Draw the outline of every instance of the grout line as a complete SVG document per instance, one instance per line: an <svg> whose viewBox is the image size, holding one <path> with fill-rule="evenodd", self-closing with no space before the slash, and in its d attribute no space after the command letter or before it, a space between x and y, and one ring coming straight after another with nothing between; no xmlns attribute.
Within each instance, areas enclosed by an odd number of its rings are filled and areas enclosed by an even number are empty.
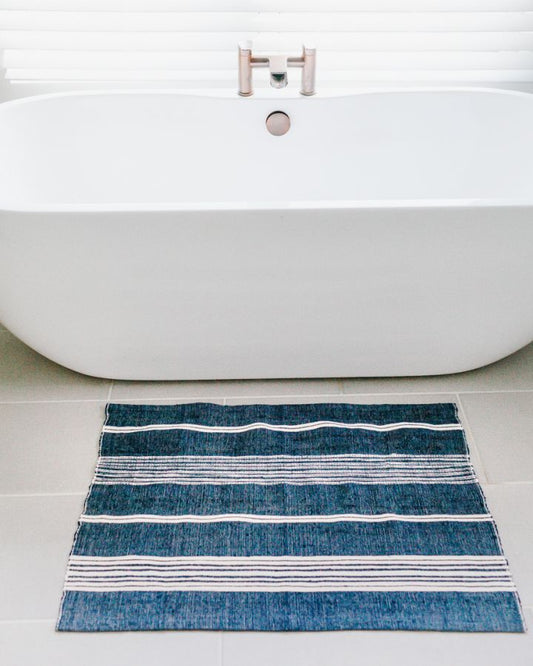
<svg viewBox="0 0 533 666"><path fill-rule="evenodd" d="M46 400L18 400L4 401L0 400L0 406L5 405L28 404L28 405L35 404L67 404L90 403L98 403L105 404L105 399L103 396L102 398L88 399L60 399L56 400L52 399Z"/></svg>
<svg viewBox="0 0 533 666"><path fill-rule="evenodd" d="M309 393L305 392L291 393L255 393L245 392L247 393L229 394L198 394L158 396L156 398L148 396L119 398L119 400L164 399L190 399L190 398L207 400L214 399L225 399L232 400L237 399L274 398L292 398L299 397L303 398L316 397L344 397L349 394L325 392ZM352 394L355 395L382 395L378 393L374 394L371 393L367 394Z"/></svg>
<svg viewBox="0 0 533 666"><path fill-rule="evenodd" d="M156 398L135 398L113 399L113 404L153 404L157 405L158 403L165 404L169 403L178 404L184 404L188 402L200 402L213 403L223 405L227 399L222 396L202 397L190 396L192 397L168 397L160 396ZM240 397L235 399L241 399Z"/></svg>
<svg viewBox="0 0 533 666"><path fill-rule="evenodd" d="M526 481L522 480L518 480L516 481L512 481L490 482L486 481L481 483L482 486L489 487L502 487L525 486L533 486L533 480Z"/></svg>
<svg viewBox="0 0 533 666"><path fill-rule="evenodd" d="M369 393L315 394L276 394L254 395L245 394L232 396L225 396L224 400L229 400L246 399L244 400L275 398L275 399L284 398L300 398L304 399L311 398L331 398L336 396L344 398L384 397L393 396L411 397L422 396L456 396L457 392L451 389L444 391L418 391L414 392L404 391L400 391ZM517 390L513 390L461 391L462 394L477 394L520 393L533 393L533 389L521 389ZM215 399L216 396L201 398L195 396L195 399L201 400ZM140 400L144 398L132 398L132 400ZM160 397L159 399L168 399Z"/></svg>
<svg viewBox="0 0 533 666"><path fill-rule="evenodd" d="M0 620L0 625L5 624L17 624L40 623L50 623L55 624L58 618L45 618L41 619L4 619Z"/></svg>
<svg viewBox="0 0 533 666"><path fill-rule="evenodd" d="M25 497L76 497L74 496L84 497L88 494L86 490L85 491L71 492L53 492L31 493L0 493L0 499L18 498ZM88 484L91 482L89 480Z"/></svg>
<svg viewBox="0 0 533 666"><path fill-rule="evenodd" d="M309 394L305 393L291 394L244 394L224 396L218 395L205 396L199 395L187 395L146 397L115 398L114 402L121 403L136 403L142 401L156 402L158 400L173 400L184 402L190 400L203 401L252 400L275 399L285 398L290 399L300 398L305 399L314 398L331 399L336 397L351 398L377 397L382 398L389 396L440 396L444 395L449 396L457 395L452 389L444 391L418 391L414 392L404 391L381 392L375 393L327 393ZM30 400L0 400L0 405L23 404L36 404L103 403L110 398L110 390L106 397L81 399L52 399ZM460 394L466 394L533 393L533 389L508 389L503 390L461 390Z"/></svg>
<svg viewBox="0 0 533 666"><path fill-rule="evenodd" d="M533 393L533 389L492 389L488 390L470 389L455 389L451 388L447 390L417 391L412 391L407 390L401 391L386 391L374 393L365 393L361 392L355 393L344 393L343 396L370 396L393 395L451 395L459 392L462 394L487 394L510 393Z"/></svg>
<svg viewBox="0 0 533 666"><path fill-rule="evenodd" d="M461 419L464 425L466 436L467 434L467 441L472 452L474 452L480 468L480 475L482 477L477 479L481 482L488 482L489 478L487 472L481 452L478 446L463 403L460 394L456 392L457 403L460 411Z"/></svg>
<svg viewBox="0 0 533 666"><path fill-rule="evenodd" d="M460 393L465 394L473 394L480 393L487 394L510 393L533 393L533 389L530 388L526 389L502 389L480 390L460 390Z"/></svg>
<svg viewBox="0 0 533 666"><path fill-rule="evenodd" d="M115 398L113 402L138 402L145 400L152 402L159 400L172 400L185 401L189 400L208 401L216 400L220 401L239 400L245 400L249 401L253 400L278 399L293 399L300 398L305 400L311 398L328 399L333 402L335 398L379 397L396 396L437 395L445 395L450 396L454 395L453 390L439 393L435 392L421 393L407 393L403 392L391 393L363 393L353 394L323 393L311 394L307 393L289 394L256 394L221 395L203 396L199 395L181 396L136 397L126 398Z"/></svg>

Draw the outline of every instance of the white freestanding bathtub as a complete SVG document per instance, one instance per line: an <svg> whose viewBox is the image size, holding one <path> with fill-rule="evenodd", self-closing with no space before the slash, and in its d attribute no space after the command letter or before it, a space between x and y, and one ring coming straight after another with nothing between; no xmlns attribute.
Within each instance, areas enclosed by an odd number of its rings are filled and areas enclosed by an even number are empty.
<svg viewBox="0 0 533 666"><path fill-rule="evenodd" d="M123 379L169 379L412 375L452 373L488 364L526 345L533 337L533 96L522 93L466 89L367 92L335 97L215 97L163 92L58 93L0 104L0 320L20 339L54 361L89 375ZM264 125L267 115L278 109L290 115L292 129L283 136L271 136Z"/></svg>

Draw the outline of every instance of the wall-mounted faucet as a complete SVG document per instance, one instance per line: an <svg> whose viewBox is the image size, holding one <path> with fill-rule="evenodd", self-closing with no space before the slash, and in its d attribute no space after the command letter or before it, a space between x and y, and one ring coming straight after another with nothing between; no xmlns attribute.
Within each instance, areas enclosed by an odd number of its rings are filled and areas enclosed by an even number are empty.
<svg viewBox="0 0 533 666"><path fill-rule="evenodd" d="M257 56L252 55L252 44L248 42L239 46L239 96L249 96L253 94L252 79L252 69L257 67L270 68L270 85L275 88L283 88L287 86L288 80L287 67L302 67L302 79L300 93L307 96L313 95L315 91L316 49L303 46L302 56L292 57L283 55Z"/></svg>

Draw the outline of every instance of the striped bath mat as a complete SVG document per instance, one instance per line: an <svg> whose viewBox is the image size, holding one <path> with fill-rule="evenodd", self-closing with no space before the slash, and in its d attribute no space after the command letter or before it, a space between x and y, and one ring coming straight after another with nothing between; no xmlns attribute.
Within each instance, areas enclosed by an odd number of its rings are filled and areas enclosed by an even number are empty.
<svg viewBox="0 0 533 666"><path fill-rule="evenodd" d="M497 531L472 468L463 431L454 404L390 405L317 404L224 406L199 403L174 406L108 405L97 467L69 559L58 629L66 631L181 629L276 630L396 629L523 632L524 628L519 602L498 538Z"/></svg>

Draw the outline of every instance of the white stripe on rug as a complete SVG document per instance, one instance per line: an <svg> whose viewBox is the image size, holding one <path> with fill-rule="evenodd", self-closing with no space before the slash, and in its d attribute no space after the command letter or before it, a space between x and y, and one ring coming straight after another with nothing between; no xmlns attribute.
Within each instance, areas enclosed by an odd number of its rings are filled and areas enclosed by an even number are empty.
<svg viewBox="0 0 533 666"><path fill-rule="evenodd" d="M221 480L217 477L212 478L206 477L194 479L162 479L154 478L146 480L96 480L92 483L99 485L151 485L162 484L185 485L259 485L263 486L274 485L293 485L297 486L310 485L347 485L351 484L364 485L415 484L436 485L440 484L461 485L470 484L476 481L475 477L454 480L446 479L427 479L401 478L374 480L366 480L354 476L334 479L329 478L307 479L297 480L293 478L279 478L274 480L254 479L256 480L244 479Z"/></svg>
<svg viewBox="0 0 533 666"><path fill-rule="evenodd" d="M435 514L413 515L386 513L373 515L367 514L293 515L233 514L191 515L192 514L176 515L142 514L116 515L104 514L83 514L80 518L80 522L102 524L125 524L142 523L169 524L192 523L215 523L232 522L255 523L319 523L358 522L369 523L395 521L406 522L492 522L492 516L488 514Z"/></svg>
<svg viewBox="0 0 533 666"><path fill-rule="evenodd" d="M99 458L94 480L98 484L146 485L159 483L224 485L231 484L290 484L297 485L354 483L369 484L402 483L469 483L477 480L467 456L436 455L432 456L402 455L393 454L368 456L357 454L344 454L340 456L334 454L313 456L277 455L253 456L103 456Z"/></svg>
<svg viewBox="0 0 533 666"><path fill-rule="evenodd" d="M392 563L400 564L435 565L441 564L462 566L470 563L479 566L491 565L506 566L507 562L504 556L500 555L307 555L303 556L287 555L228 556L206 555L184 556L132 555L105 556L71 555L70 562L77 565L84 564L104 565L126 563L143 565L147 563L167 565L172 564L182 565L191 563L242 566L274 563L280 566L288 566L295 563L301 566L308 565L351 564L355 563L368 564L388 565Z"/></svg>
<svg viewBox="0 0 533 666"><path fill-rule="evenodd" d="M315 430L321 428L357 429L382 432L404 429L423 429L435 431L447 431L464 430L459 423L433 424L421 422L402 422L378 425L369 423L350 423L330 421L317 421L308 423L287 425L281 424L273 424L258 422L237 426L211 426L188 423L158 424L149 424L141 426L114 426L106 425L102 428L104 433L131 433L155 430L159 431L170 430L183 430L207 433L221 433L236 434L261 429L284 432L299 432Z"/></svg>
<svg viewBox="0 0 533 666"><path fill-rule="evenodd" d="M146 557L140 556L100 557L71 556L65 589L83 591L194 591L379 591L453 591L474 592L515 591L505 558L500 556L325 556L185 557Z"/></svg>

